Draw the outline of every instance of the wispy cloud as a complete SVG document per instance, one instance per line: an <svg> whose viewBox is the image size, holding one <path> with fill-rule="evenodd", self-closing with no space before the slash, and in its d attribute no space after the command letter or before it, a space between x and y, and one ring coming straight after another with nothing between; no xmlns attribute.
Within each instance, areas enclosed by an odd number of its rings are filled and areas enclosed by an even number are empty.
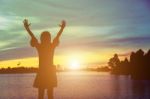
<svg viewBox="0 0 150 99"><path fill-rule="evenodd" d="M30 47L19 47L21 48L16 48L8 49L4 51L1 51L0 56L0 60L4 60L15 59L23 58L37 56L36 52L34 51L35 50Z"/></svg>
<svg viewBox="0 0 150 99"><path fill-rule="evenodd" d="M111 40L112 42L117 43L124 43L122 44L127 43L132 45L135 44L146 44L150 42L150 36L138 37L135 36L135 37L121 38L117 38L113 40Z"/></svg>

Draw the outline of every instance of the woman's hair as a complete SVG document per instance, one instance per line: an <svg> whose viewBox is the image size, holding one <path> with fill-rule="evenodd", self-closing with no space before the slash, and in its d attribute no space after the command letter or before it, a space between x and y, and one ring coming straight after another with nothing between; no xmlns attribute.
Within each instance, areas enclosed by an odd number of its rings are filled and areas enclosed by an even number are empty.
<svg viewBox="0 0 150 99"><path fill-rule="evenodd" d="M42 43L50 43L51 41L51 35L48 31L44 31L44 33L43 31L40 38L41 42Z"/></svg>

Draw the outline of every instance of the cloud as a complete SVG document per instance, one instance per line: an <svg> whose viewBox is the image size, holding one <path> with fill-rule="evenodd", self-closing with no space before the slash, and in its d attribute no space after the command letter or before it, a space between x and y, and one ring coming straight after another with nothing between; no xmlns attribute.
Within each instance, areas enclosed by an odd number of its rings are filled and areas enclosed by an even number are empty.
<svg viewBox="0 0 150 99"><path fill-rule="evenodd" d="M118 38L117 40L117 38L113 40L111 40L112 42L117 43L130 43L135 44L139 44L143 43L141 44L148 43L150 42L150 36L144 36L142 37L134 37L122 38Z"/></svg>
<svg viewBox="0 0 150 99"><path fill-rule="evenodd" d="M118 56L123 57L129 57L131 54L131 52L126 52L128 53L124 53L118 54Z"/></svg>
<svg viewBox="0 0 150 99"><path fill-rule="evenodd" d="M35 50L30 47L19 47L21 48L16 48L10 49L3 51L0 52L0 60L4 60L15 59L23 58L36 56L36 54L37 56L36 51L33 51Z"/></svg>

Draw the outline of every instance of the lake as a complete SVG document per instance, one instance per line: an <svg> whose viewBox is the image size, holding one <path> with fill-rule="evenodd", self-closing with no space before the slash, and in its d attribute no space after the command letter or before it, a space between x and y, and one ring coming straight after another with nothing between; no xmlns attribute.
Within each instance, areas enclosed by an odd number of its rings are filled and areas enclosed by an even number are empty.
<svg viewBox="0 0 150 99"><path fill-rule="evenodd" d="M91 72L60 72L62 73L57 73L58 79L58 86L59 87L55 88L54 95L55 99L150 99L150 81L142 80L144 81L131 80L129 76L118 76L110 75L109 73ZM0 74L0 99L37 99L37 89L32 87L33 81L35 77L35 74ZM46 95L44 99L47 99Z"/></svg>

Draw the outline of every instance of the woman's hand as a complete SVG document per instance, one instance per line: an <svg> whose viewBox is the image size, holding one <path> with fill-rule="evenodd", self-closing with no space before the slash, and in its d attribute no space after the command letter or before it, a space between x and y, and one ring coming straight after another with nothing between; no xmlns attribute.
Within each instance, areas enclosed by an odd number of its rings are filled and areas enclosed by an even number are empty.
<svg viewBox="0 0 150 99"><path fill-rule="evenodd" d="M61 24L58 25L62 28L63 28L67 25L66 24L65 20L62 20Z"/></svg>
<svg viewBox="0 0 150 99"><path fill-rule="evenodd" d="M29 23L27 19L24 19L23 24L24 22L24 27L27 29L29 29L29 25L30 27L31 23Z"/></svg>

